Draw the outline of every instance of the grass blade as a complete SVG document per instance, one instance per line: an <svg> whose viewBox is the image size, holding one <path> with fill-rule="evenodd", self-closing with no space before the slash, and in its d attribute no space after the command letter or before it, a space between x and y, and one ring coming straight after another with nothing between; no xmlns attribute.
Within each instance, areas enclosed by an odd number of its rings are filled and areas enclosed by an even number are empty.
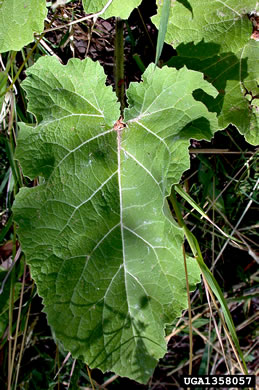
<svg viewBox="0 0 259 390"><path fill-rule="evenodd" d="M196 259L201 270L201 272L208 287L214 294L218 300L221 306L224 318L227 324L228 329L231 335L232 339L230 337L229 339L238 362L240 363L241 370L244 374L248 374L246 363L242 352L239 343L232 317L223 294L216 280L211 272L205 263L202 256L198 242L195 236L190 232L185 223L181 214L176 197L174 190L175 186L172 190L171 194L170 199L174 208L179 225L183 227L185 235L195 258ZM212 294L211 295L215 306L217 309L217 305ZM228 334L227 329L225 329L227 336ZM223 326L226 324L222 321ZM239 356L240 356L242 361L240 361ZM239 357L236 352L238 351Z"/></svg>
<svg viewBox="0 0 259 390"><path fill-rule="evenodd" d="M239 240L231 236L226 233L221 229L212 221L198 204L184 191L183 191L181 187L177 185L174 186L175 191L191 205L199 214L214 226L220 231L220 233L229 239L238 243L242 244L243 243Z"/></svg>
<svg viewBox="0 0 259 390"><path fill-rule="evenodd" d="M163 47L166 33L167 29L168 21L170 12L171 0L164 0L161 15L159 30L158 34L156 50L155 65L157 65L159 59L162 52Z"/></svg>

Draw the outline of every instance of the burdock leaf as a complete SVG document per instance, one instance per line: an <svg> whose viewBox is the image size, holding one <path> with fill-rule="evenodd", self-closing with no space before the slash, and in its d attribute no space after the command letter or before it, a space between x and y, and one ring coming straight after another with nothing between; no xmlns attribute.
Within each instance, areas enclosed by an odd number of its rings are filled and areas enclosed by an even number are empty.
<svg viewBox="0 0 259 390"><path fill-rule="evenodd" d="M83 4L84 8L87 13L97 13L105 8L105 11L99 16L105 19L112 17L112 16L119 17L123 19L127 19L134 8L138 7L142 0L109 0L111 1L105 0L83 0ZM105 7L107 6L107 10Z"/></svg>
<svg viewBox="0 0 259 390"><path fill-rule="evenodd" d="M170 43L175 47L182 43L192 42L197 43L201 41L217 43L220 47L220 52L235 52L242 48L248 41L252 33L252 24L248 17L249 12L257 10L257 0L172 0L171 13L169 19L166 38L166 42ZM152 19L158 29L162 11L163 0L157 0L158 12Z"/></svg>
<svg viewBox="0 0 259 390"><path fill-rule="evenodd" d="M167 64L178 69L185 65L190 69L203 72L207 81L209 81L219 92L218 96L214 99L200 90L195 96L206 104L210 111L214 111L218 113L219 125L222 128L227 127L230 123L235 125L241 134L243 134L248 142L255 145L259 143L258 112L258 101L256 97L259 93L259 73L258 69L259 47L258 42L250 39L246 45L235 54L230 52L218 54L219 50L219 46L215 44L201 42L196 45L192 43L186 45L182 44L177 47L178 56L173 57Z"/></svg>
<svg viewBox="0 0 259 390"><path fill-rule="evenodd" d="M186 285L182 251L183 231L173 220L166 199L172 184L177 182L189 165L188 147L190 138L210 138L218 125L215 113L210 113L204 104L194 99L193 91L200 88L215 97L217 93L214 87L203 79L203 74L184 68L178 71L170 68L156 69L151 64L143 75L143 83L132 83L128 91L129 107L125 112L125 126L119 120L119 105L111 88L105 85L105 75L100 65L88 59L81 61L72 58L65 67L53 58L44 57L26 72L28 76L23 84L29 100L29 109L37 118L37 127L21 124L16 157L20 161L24 174L32 178L42 176L37 187L21 189L14 203L14 217L19 226L18 233L39 292L42 297L49 322L58 338L75 358L81 358L92 367L98 367L145 383L151 375L159 359L166 352L165 325L173 321L187 305ZM199 280L199 270L194 259L188 259L189 284L192 289Z"/></svg>
<svg viewBox="0 0 259 390"><path fill-rule="evenodd" d="M12 50L18 51L23 47L33 41L33 33L42 33L44 26L44 20L47 15L46 0L0 0L0 53Z"/></svg>

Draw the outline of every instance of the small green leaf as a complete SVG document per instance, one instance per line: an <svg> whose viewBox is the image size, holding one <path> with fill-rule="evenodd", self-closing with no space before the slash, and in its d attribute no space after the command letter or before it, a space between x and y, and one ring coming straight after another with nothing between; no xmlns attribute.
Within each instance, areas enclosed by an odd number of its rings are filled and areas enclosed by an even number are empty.
<svg viewBox="0 0 259 390"><path fill-rule="evenodd" d="M214 42L220 46L220 52L224 52L229 51L236 52L244 46L248 41L252 33L252 24L248 17L249 13L257 8L257 0L210 0L209 2L206 0L177 0L172 2L171 11L167 30L166 41L176 48L179 44L191 42L198 43L203 39L206 42ZM163 0L157 0L158 14L151 19L158 29L162 9Z"/></svg>
<svg viewBox="0 0 259 390"><path fill-rule="evenodd" d="M14 203L14 217L19 226L18 234L40 294L43 298L48 320L58 338L75 358L81 357L92 367L98 367L145 383L151 375L159 359L166 351L164 328L176 318L187 305L186 286L182 251L183 231L173 220L165 200L173 183L178 182L183 172L189 165L188 147L190 138L210 138L217 127L216 114L209 112L204 104L195 100L191 93L199 87L215 97L217 92L213 86L204 80L202 74L185 68L179 70L166 68L154 70L154 64L148 67L141 83L132 83L128 91L129 107L125 112L126 127L115 131L113 126L119 117L119 105L111 88L105 85L105 75L100 65L88 59L81 61L72 58L65 67L52 57L44 57L27 71L28 76L23 84L29 99L29 110L35 114L38 122L36 127L21 124L16 156L20 161L24 174L32 178L41 175L43 179L38 187L21 189ZM188 259L189 282L192 289L200 279L196 261Z"/></svg>
<svg viewBox="0 0 259 390"><path fill-rule="evenodd" d="M104 13L99 16L105 19L112 17L112 16L119 17L122 19L127 19L134 8L138 7L142 0L110 0L112 1L104 0L83 0L83 4L84 8L87 13L97 13L103 10L106 5L108 6Z"/></svg>
<svg viewBox="0 0 259 390"><path fill-rule="evenodd" d="M46 0L2 0L0 3L0 53L12 50L18 51L23 47L33 41L33 34L42 32L44 28L44 20L47 15Z"/></svg>

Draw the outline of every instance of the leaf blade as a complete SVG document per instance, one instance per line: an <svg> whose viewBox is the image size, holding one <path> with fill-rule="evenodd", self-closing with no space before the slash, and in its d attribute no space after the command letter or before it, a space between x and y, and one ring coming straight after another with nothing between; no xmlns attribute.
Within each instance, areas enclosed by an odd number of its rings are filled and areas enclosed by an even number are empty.
<svg viewBox="0 0 259 390"><path fill-rule="evenodd" d="M169 0L164 0L161 13L161 17L160 22L158 34L156 51L155 64L156 66L158 62L163 48L165 37L167 29L168 22L170 11L171 1Z"/></svg>
<svg viewBox="0 0 259 390"><path fill-rule="evenodd" d="M12 50L19 51L24 46L33 41L33 33L41 33L44 28L44 20L47 15L46 1L42 0L32 0L27 4L18 0L3 0L0 4L0 53Z"/></svg>
<svg viewBox="0 0 259 390"><path fill-rule="evenodd" d="M203 0L195 0L181 1L177 0L172 3L171 12L167 32L166 41L176 47L182 43L194 42L196 44L202 40L206 43L211 42L218 44L220 47L220 52L230 51L235 53L241 49L249 40L252 33L252 24L246 15L257 9L257 2L254 0L227 0L223 1L219 0L211 0L208 7L208 3ZM158 27L161 13L161 2L157 0L158 14L151 19Z"/></svg>
<svg viewBox="0 0 259 390"><path fill-rule="evenodd" d="M208 112L205 106L193 98L192 92L198 85L214 96L218 93L199 73L185 69L178 71L167 68L154 70L151 65L145 73L143 83L133 83L129 90L130 108L124 113L128 121L127 127L116 131L112 126L119 116L119 106L110 87L105 87L105 77L101 66L88 59L81 61L73 59L64 67L53 58L45 57L30 68L24 85L30 102L29 109L39 121L35 128L21 123L16 157L20 160L24 173L30 177L43 176L42 184L34 188L22 188L16 198L13 210L21 243L44 303L48 319L57 336L74 357L82 357L90 366L110 370L144 383L151 375L158 359L165 353L164 325L175 318L187 304L184 267L182 259L183 230L173 221L165 198L173 182L177 181L188 164L188 147L190 135L209 138L217 128L216 114ZM189 259L189 282L192 287L199 281L199 271L195 262ZM206 127L199 128L192 125L194 121L206 118ZM163 106L166 101L167 116L164 115Z"/></svg>
<svg viewBox="0 0 259 390"><path fill-rule="evenodd" d="M105 0L83 0L83 4L84 8L87 13L97 13L101 11L105 8L105 12L100 15L101 17L106 19L112 17L119 17L122 19L127 19L135 7L140 6L141 0L112 0L109 5L109 1ZM106 10L106 5L108 6Z"/></svg>

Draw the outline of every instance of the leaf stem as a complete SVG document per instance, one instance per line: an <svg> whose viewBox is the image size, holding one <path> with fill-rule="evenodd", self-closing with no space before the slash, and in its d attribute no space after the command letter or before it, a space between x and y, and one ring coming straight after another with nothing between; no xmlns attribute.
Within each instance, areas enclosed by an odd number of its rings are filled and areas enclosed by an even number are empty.
<svg viewBox="0 0 259 390"><path fill-rule="evenodd" d="M121 106L120 108L121 116L123 116L123 112L125 107L125 99L124 95L125 91L124 68L124 45L123 32L124 22L121 18L116 18L116 24L115 47L115 67L114 71L115 79L115 85L116 93L119 103L120 101Z"/></svg>

